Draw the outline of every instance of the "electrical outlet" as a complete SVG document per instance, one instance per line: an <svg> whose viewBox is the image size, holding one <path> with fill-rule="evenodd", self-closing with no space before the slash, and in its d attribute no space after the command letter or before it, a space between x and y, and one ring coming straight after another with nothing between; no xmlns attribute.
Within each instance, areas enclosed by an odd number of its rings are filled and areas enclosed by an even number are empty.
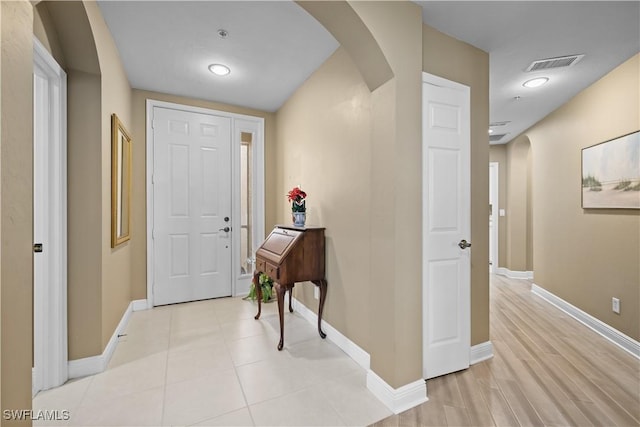
<svg viewBox="0 0 640 427"><path fill-rule="evenodd" d="M613 297L612 300L612 311L615 313L620 314L620 300L617 298Z"/></svg>
<svg viewBox="0 0 640 427"><path fill-rule="evenodd" d="M314 287L314 297L317 301L319 298L319 287L315 286L317 287Z"/></svg>

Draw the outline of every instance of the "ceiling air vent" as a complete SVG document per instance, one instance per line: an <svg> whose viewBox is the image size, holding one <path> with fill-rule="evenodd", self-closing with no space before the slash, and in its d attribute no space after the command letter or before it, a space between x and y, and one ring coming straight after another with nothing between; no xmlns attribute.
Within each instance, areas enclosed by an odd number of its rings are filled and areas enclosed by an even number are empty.
<svg viewBox="0 0 640 427"><path fill-rule="evenodd" d="M500 141L503 137L507 135L507 133L503 133L505 134L495 134L489 135L489 141L492 142L496 142Z"/></svg>
<svg viewBox="0 0 640 427"><path fill-rule="evenodd" d="M499 122L491 122L489 126L492 127L504 126L512 122L510 121L503 121Z"/></svg>
<svg viewBox="0 0 640 427"><path fill-rule="evenodd" d="M586 55L582 54L578 55L574 55L551 58L533 61L525 70L527 72L567 67L573 66L578 62Z"/></svg>

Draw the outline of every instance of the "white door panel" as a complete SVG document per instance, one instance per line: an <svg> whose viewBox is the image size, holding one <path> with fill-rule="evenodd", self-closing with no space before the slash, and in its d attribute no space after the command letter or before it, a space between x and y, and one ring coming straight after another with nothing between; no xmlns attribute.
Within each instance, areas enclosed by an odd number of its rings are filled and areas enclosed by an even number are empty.
<svg viewBox="0 0 640 427"><path fill-rule="evenodd" d="M470 100L468 87L425 74L423 86L423 249L424 311L423 362L424 378L430 378L467 368L469 364L470 336L470 248L462 248L458 245L462 240L470 241Z"/></svg>
<svg viewBox="0 0 640 427"><path fill-rule="evenodd" d="M155 272L154 305L158 305L211 298L231 295L231 244L230 231L224 231L224 227L231 227L229 220L231 216L231 118L155 107L153 119L154 143L154 175L153 179L154 205L154 248Z"/></svg>

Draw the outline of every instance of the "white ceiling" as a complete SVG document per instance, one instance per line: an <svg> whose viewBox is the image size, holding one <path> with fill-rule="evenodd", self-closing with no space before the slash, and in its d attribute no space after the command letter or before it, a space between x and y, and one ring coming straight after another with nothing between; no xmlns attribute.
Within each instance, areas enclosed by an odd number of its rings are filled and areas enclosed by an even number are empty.
<svg viewBox="0 0 640 427"><path fill-rule="evenodd" d="M331 34L303 9L291 1L130 1L106 0L98 3L116 44L132 87L253 108L265 111L276 111L295 91L337 48L338 44ZM211 63L223 63L231 69L231 73L223 77L214 76L207 68ZM229 32L226 39L220 38L217 33L220 28Z"/></svg>
<svg viewBox="0 0 640 427"><path fill-rule="evenodd" d="M99 5L115 40L132 87L243 106L268 111L276 111L288 98L338 47L336 40L313 18L292 1L130 1L102 0ZM506 143L640 50L640 2L586 1L468 1L416 1L423 9L423 21L441 31L490 53L490 122L511 121L508 125L496 128L495 133L508 133L498 142ZM571 68L525 73L524 69L534 60L561 56L569 54L585 54L585 58ZM206 69L210 63L224 63L232 69L229 76L216 77ZM522 82L538 75L549 77L549 83L537 89L523 88ZM224 40L216 34L219 29L226 29L230 35Z"/></svg>

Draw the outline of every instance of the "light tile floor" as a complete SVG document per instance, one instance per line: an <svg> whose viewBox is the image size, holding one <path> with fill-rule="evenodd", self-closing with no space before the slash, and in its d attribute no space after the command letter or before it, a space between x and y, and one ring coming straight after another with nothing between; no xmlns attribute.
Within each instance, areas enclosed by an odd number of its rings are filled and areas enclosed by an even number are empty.
<svg viewBox="0 0 640 427"><path fill-rule="evenodd" d="M61 387L39 393L32 402L34 410L69 410L71 418L57 425L106 426L158 426L162 425L233 426L365 426L389 416L391 412L366 389L366 372L328 339L323 341L318 335L316 328L296 313L285 313L285 348L280 353L276 348L279 336L277 307L275 303L264 304L261 320L254 320L257 304L237 298L225 298L163 307L133 313L106 371L96 375L70 381ZM36 426L50 425L52 422L34 422Z"/></svg>

